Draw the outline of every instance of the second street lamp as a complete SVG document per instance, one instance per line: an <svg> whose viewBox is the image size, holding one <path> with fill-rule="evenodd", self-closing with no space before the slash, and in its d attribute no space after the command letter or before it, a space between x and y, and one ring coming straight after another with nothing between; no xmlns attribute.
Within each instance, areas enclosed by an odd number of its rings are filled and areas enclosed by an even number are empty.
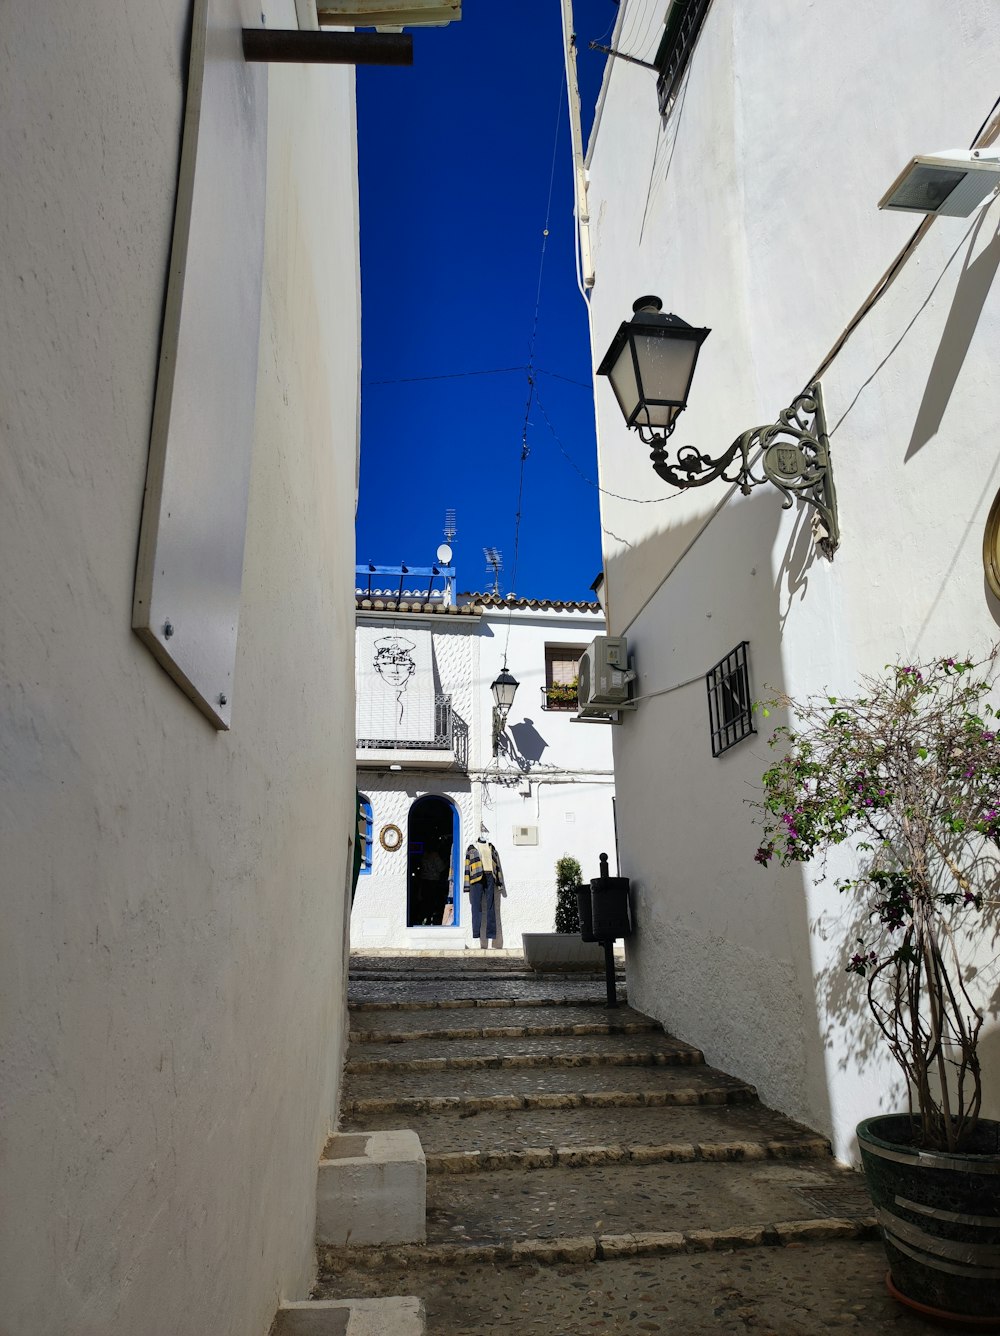
<svg viewBox="0 0 1000 1336"><path fill-rule="evenodd" d="M493 754L498 755L499 741L506 724L507 716L512 705L519 683L508 670L505 663L497 677L490 686L494 701L493 718Z"/></svg>

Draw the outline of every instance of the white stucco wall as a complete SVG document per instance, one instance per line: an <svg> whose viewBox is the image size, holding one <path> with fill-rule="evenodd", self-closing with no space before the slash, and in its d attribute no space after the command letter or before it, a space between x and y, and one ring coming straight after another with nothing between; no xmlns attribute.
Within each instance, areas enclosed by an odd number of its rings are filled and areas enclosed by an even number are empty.
<svg viewBox="0 0 1000 1336"><path fill-rule="evenodd" d="M742 429L771 420L795 396L920 218L881 214L875 202L911 155L969 143L992 103L999 42L991 5L967 0L944 11L929 0L885 6L755 7L714 0L678 102L661 128L651 74L614 61L591 157L591 212L595 220L594 346L599 357L636 295L659 292L667 309L711 329L675 440L718 454ZM607 543L611 630L629 635L644 695L700 675L744 638L750 641L752 689L842 693L890 660L982 651L997 638L1000 607L985 588L981 558L982 531L1000 476L992 430L1000 318L997 289L999 204L975 220L938 220L896 282L824 376L843 543L832 564L813 555L804 510L782 511L773 488L727 499L722 484L650 507L604 499L604 525L630 545ZM877 1049L856 982L842 973L847 909L828 878L762 870L751 861L757 841L745 804L771 756L762 738L743 743L718 761L711 758L704 684L697 683L643 702L614 737L623 869L636 884L639 933L628 946L631 1000L704 1049L710 1060L758 1083L763 1099L832 1134L838 1155L853 1158L855 1121L898 1103L898 1082ZM601 464L634 496L666 494L602 380L597 389ZM983 1047L990 1111L1000 1108L1000 1029L990 1012ZM808 97L786 71L808 69Z"/></svg>
<svg viewBox="0 0 1000 1336"><path fill-rule="evenodd" d="M460 819L460 866L467 846L476 836L483 819L500 854L508 890L500 905L499 944L518 949L522 931L553 931L555 906L555 862L566 853L579 859L586 879L599 874L598 853L607 851L615 867L611 726L573 724L571 713L542 709L546 646L587 646L604 628L599 613L516 609L508 616L495 609L478 618L429 618L442 691L452 694L455 708L469 726L469 773L422 771L415 753L401 773L360 765L357 785L371 799L374 833L372 871L360 877L351 922L353 947L399 947L407 949L462 949L479 945L472 939L468 897L461 898L458 924L452 927L407 927L407 860L405 848L391 853L381 848L378 835L385 824L395 824L407 836L407 813L415 800L428 794L444 795L457 807ZM505 649L510 669L520 684L507 724L513 750L495 759L492 754L492 683L502 667ZM515 826L537 826L538 845L514 845ZM406 631L407 619L361 615L362 620Z"/></svg>
<svg viewBox="0 0 1000 1336"><path fill-rule="evenodd" d="M0 252L0 442L5 468L0 500L0 883L0 1054L2 1327L21 1336L175 1336L182 1332L264 1336L280 1296L304 1297L311 1282L317 1157L334 1118L344 1042L345 902L353 813L352 584L359 319L353 71L278 67L270 71L265 279L252 480L231 733L217 733L130 632L130 612L176 181L189 5L173 0L117 6L6 7L0 20ZM292 3L265 5L270 26L295 26Z"/></svg>

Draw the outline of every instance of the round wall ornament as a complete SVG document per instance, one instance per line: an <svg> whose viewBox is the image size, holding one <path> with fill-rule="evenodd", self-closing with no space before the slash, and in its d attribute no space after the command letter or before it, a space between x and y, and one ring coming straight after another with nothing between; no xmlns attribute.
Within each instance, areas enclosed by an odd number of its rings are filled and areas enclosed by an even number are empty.
<svg viewBox="0 0 1000 1336"><path fill-rule="evenodd" d="M403 840L402 832L396 824L386 824L381 829L379 838L382 848L389 852L395 852L401 847Z"/></svg>
<svg viewBox="0 0 1000 1336"><path fill-rule="evenodd" d="M986 524L983 546L983 559L986 578L993 593L1000 599L1000 492L998 492L993 502Z"/></svg>

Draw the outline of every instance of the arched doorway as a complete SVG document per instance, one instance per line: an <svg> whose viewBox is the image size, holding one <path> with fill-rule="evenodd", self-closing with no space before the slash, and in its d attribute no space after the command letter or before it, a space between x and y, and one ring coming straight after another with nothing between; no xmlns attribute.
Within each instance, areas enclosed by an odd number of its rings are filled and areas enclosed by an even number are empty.
<svg viewBox="0 0 1000 1336"><path fill-rule="evenodd" d="M429 795L415 800L408 813L407 926L456 926L459 919L458 871L459 867L460 835L458 810L450 800L438 795Z"/></svg>

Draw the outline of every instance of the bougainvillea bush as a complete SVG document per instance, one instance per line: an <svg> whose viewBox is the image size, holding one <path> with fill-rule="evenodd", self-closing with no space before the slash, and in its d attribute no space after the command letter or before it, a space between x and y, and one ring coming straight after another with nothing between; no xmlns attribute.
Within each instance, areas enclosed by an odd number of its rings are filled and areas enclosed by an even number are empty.
<svg viewBox="0 0 1000 1336"><path fill-rule="evenodd" d="M1000 739L997 710L989 703L998 669L998 648L983 662L948 657L927 663L888 666L883 676L861 679L861 693L848 699L825 695L801 702L782 697L766 704L791 709L795 727L777 727L769 743L781 756L763 777L764 798L755 804L765 835L754 857L761 865L809 862L849 839L857 856L854 875L836 882L840 891L858 901L865 934L850 945L846 969L864 980L870 1009L892 1054L907 1077L916 1144L942 1150L972 1147L983 1095L977 1046L984 1015L967 990L973 974L959 952L971 941L980 940L995 915L1000 878L997 855L1000 838Z"/></svg>

